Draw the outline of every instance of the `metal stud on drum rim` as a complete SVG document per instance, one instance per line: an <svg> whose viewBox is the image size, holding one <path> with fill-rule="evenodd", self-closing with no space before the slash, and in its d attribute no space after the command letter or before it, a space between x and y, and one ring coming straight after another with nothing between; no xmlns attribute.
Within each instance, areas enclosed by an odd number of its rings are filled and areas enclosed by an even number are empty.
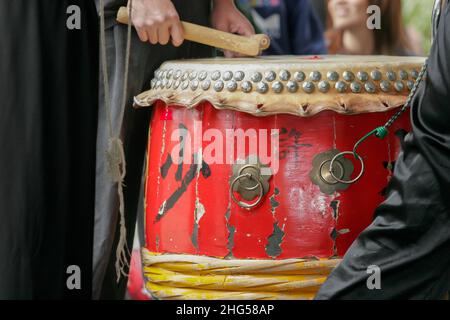
<svg viewBox="0 0 450 320"><path fill-rule="evenodd" d="M303 82L306 78L306 77L305 73L301 71L296 71L298 72L295 72L294 76L295 80L299 82Z"/></svg>
<svg viewBox="0 0 450 320"><path fill-rule="evenodd" d="M323 81L319 82L318 87L319 91L323 93L327 93L330 89L331 87L328 81L322 80Z"/></svg>

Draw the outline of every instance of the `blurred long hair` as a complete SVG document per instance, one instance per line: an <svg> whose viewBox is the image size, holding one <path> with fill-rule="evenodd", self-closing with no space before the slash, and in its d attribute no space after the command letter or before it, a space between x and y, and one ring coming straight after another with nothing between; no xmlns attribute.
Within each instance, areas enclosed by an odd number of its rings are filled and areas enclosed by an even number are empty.
<svg viewBox="0 0 450 320"><path fill-rule="evenodd" d="M373 54L396 55L401 55L410 53L413 51L407 40L408 39L406 31L403 23L402 8L401 0L369 0L369 5L376 5L380 7L381 11L381 29L374 29L375 48ZM330 54L334 54L339 53L342 49L342 31L333 29L333 23L331 15L328 10L327 23L327 29L326 36L329 43L328 48ZM327 0L327 7L329 1Z"/></svg>

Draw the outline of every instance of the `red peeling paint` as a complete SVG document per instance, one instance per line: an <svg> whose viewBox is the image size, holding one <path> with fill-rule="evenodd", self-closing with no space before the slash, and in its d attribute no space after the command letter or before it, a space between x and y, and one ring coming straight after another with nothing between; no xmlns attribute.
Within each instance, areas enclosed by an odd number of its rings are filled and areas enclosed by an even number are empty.
<svg viewBox="0 0 450 320"><path fill-rule="evenodd" d="M346 190L332 195L325 195L309 178L313 159L317 154L336 148L341 151L352 150L354 143L374 128L385 122L392 112L364 114L348 116L326 111L310 118L303 118L290 115L279 115L259 118L246 114L229 110L217 110L206 102L193 109L174 106L168 106L172 120L165 119L166 107L161 101L155 105L149 146L149 164L146 185L146 221L147 249L154 252L196 254L224 258L230 253L229 246L230 227L235 228L231 253L234 258L270 259L266 251L269 237L273 234L275 222L284 233L280 246L281 252L275 259L314 257L328 258L334 255L335 246L339 256L343 255L360 232L371 223L374 210L383 199L379 192L385 187L390 173L382 164L396 157L400 148L399 139L393 134L383 140L369 138L358 150L365 160L366 172L360 181ZM165 216L155 223L155 219L162 205L178 188L182 187L182 182L174 179L179 166L174 164L167 169L167 176L163 179L160 169L168 154L179 141L171 141L171 134L182 125L194 136L194 121L202 120L201 133L211 128L216 129L225 136L226 129L280 129L280 167L278 173L270 179L270 190L258 207L250 211L240 208L230 200L229 187L232 170L231 164L208 163L211 175L198 174L191 183L185 186L185 191ZM191 241L194 226L196 198L204 205L205 212L198 224L198 251ZM401 128L410 131L408 114L404 114L393 126L392 133ZM274 195L275 185L280 192L275 198L280 205L273 211L270 199ZM333 216L332 201L339 201L339 213L337 221ZM340 230L349 229L347 233L339 234L335 243L331 236L333 229ZM204 153L211 141L203 141L199 143ZM188 172L190 165L182 164L182 177ZM229 207L230 213L228 221L225 215ZM360 167L355 163L355 176ZM249 155L248 144L244 154Z"/></svg>

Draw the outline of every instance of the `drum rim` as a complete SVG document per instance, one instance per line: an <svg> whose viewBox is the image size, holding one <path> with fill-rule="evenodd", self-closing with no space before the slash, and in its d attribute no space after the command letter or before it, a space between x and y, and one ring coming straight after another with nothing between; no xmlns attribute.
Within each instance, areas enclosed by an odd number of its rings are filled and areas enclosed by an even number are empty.
<svg viewBox="0 0 450 320"><path fill-rule="evenodd" d="M211 63L211 65L217 66L221 65L228 66L242 65L244 63L253 66L261 66L261 62L265 64L264 66L274 65L278 66L283 65L306 65L317 64L321 65L330 64L339 64L346 65L350 64L355 65L378 65L381 63L385 63L391 65L414 64L422 64L426 57L424 56L400 56L378 55L293 55L285 55L281 56L270 56L231 58L225 58L221 57L209 58L187 59L169 60L163 63L161 67L172 65L185 65L190 66L200 64L205 68L205 63Z"/></svg>
<svg viewBox="0 0 450 320"><path fill-rule="evenodd" d="M191 108L207 101L217 109L227 109L251 114L255 116L267 116L277 114L290 114L303 117L310 117L327 110L342 114L354 114L390 111L401 106L405 103L415 76L425 60L424 57L367 56L316 56L312 58L307 56L293 56L288 58L276 57L248 58L233 60L223 58L169 61L163 64L155 73L156 78L152 80L151 89L135 97L134 107L149 107L159 100L168 105L173 104ZM252 62L247 64L242 61Z"/></svg>

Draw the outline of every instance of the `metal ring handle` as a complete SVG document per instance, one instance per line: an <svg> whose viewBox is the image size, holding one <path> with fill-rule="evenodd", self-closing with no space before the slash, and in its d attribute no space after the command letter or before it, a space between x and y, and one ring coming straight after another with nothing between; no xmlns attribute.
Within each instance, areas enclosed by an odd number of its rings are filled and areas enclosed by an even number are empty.
<svg viewBox="0 0 450 320"><path fill-rule="evenodd" d="M254 178L252 174L246 173L248 174L244 174L240 175L234 179L230 186L230 192L232 199L235 203L241 207L249 210L257 206L261 201L263 197L263 186L261 181L257 179L254 179ZM238 201L235 196L233 192L234 185L241 179L246 177L252 179L253 179L257 182L257 187L259 187L259 195L257 201L251 204L246 203L242 201Z"/></svg>
<svg viewBox="0 0 450 320"><path fill-rule="evenodd" d="M238 176L244 175L243 174L243 172L244 170L249 168L253 169L260 170L257 166L248 164L250 165L246 165L241 168L240 169L238 172ZM240 186L243 188L248 191L252 191L256 190L259 186L258 183L257 184L256 182L255 186L251 187ZM259 181L257 179L253 179L257 182L258 182Z"/></svg>
<svg viewBox="0 0 450 320"><path fill-rule="evenodd" d="M352 184L358 181L362 176L365 170L364 162L362 158L358 155L358 160L360 160L361 164L361 171L358 176L354 179L349 181L343 180L336 177L333 172L333 166L336 160L340 157L346 155L353 155L355 154L351 151L347 151L339 153L338 154L334 156L330 163L330 173L333 178L337 181L344 184Z"/></svg>

